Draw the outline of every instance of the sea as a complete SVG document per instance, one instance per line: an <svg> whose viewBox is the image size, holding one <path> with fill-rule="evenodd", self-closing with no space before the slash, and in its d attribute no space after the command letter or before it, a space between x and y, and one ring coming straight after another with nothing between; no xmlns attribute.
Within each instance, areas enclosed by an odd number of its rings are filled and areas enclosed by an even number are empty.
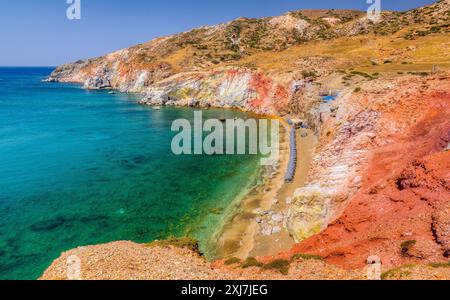
<svg viewBox="0 0 450 300"><path fill-rule="evenodd" d="M171 150L172 139L178 133L171 130L172 121L179 119L194 120L194 109L165 107L158 110L138 104L140 95L87 90L76 84L42 82L54 68L21 68L1 67L0 72L0 279L37 279L50 264L63 252L77 247L123 240L145 243L170 237L190 236L200 241L200 249L208 256L214 256L210 248L211 240L239 198L258 181L259 157L252 155L174 155ZM203 111L203 118L247 119L253 116L234 110L209 109Z"/></svg>

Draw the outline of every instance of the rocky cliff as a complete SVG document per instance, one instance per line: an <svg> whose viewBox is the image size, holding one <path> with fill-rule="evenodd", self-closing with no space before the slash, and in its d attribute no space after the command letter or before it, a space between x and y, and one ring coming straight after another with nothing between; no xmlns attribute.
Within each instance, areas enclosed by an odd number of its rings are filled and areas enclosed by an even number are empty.
<svg viewBox="0 0 450 300"><path fill-rule="evenodd" d="M291 112L292 108L289 104L301 86L303 79L312 79L325 76L335 70L336 66L349 67L360 63L321 53L289 57L296 47L319 41L329 41L373 34L375 39L397 33L410 38L421 37L430 34L437 35L448 32L448 4L443 1L431 6L403 13L395 12L384 12L379 20L370 20L365 13L357 11L293 11L281 16L258 19L241 18L224 24L194 29L190 31L160 38L97 58L80 61L58 67L50 77L49 81L82 83L86 88L97 89L118 89L125 92L138 92L144 95L142 102L147 104L236 107L251 111L270 114ZM416 28L429 28L426 34ZM412 31L404 32L407 28Z"/></svg>
<svg viewBox="0 0 450 300"><path fill-rule="evenodd" d="M321 233L297 245L294 252L318 254L333 263L352 268L364 267L366 258L372 255L380 256L385 264L390 265L445 260L449 252L448 238L449 228L448 206L450 202L450 153L446 149L450 142L450 78L448 73L424 78L406 77L392 81L375 81L365 88L365 92L345 99L346 103L335 102L340 107L337 117L326 117L322 130L321 144L315 158L308 185L297 190L291 209L290 227L294 236L301 242L315 233ZM412 244L406 251L401 246L409 240Z"/></svg>

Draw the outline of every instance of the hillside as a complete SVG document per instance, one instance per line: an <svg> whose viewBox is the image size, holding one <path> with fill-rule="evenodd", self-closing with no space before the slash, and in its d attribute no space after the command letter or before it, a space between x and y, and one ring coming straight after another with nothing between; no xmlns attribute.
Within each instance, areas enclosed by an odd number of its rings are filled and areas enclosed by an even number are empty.
<svg viewBox="0 0 450 300"><path fill-rule="evenodd" d="M378 74L402 72L430 72L434 65L442 69L449 69L448 45L449 27L448 3L441 1L432 5L407 12L384 12L380 20L374 22L368 19L365 13L356 11L293 11L277 17L258 19L241 18L224 24L194 29L190 31L160 38L100 57L58 67L48 81L81 82L88 88L112 88L130 92L140 92L146 94L145 103L185 105L192 99L198 105L231 106L267 113L289 112L292 108L288 105L293 95L293 82L308 77L319 77L319 81L328 81L325 77L338 70L355 70ZM345 89L345 84L337 86Z"/></svg>

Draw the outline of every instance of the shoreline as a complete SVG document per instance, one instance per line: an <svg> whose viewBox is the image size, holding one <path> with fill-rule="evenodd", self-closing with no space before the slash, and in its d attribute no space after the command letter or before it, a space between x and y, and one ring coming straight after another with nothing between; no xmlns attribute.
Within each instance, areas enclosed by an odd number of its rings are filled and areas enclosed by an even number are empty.
<svg viewBox="0 0 450 300"><path fill-rule="evenodd" d="M290 126L283 117L273 114L265 114L247 110L240 107L224 107L212 106L204 107L200 106L194 107L187 105L170 105L165 107L185 108L202 110L215 109L240 111L256 118L264 118L280 120L280 152L278 166L270 172L267 166L260 167L256 176L256 182L261 180L263 184L250 185L248 189L240 192L238 196L230 203L229 208L231 212L223 217L223 223L218 225L216 231L207 242L207 250L212 261L236 257L240 259L245 259L250 256L267 256L290 250L296 244L283 223L279 233L268 236L262 235L259 225L256 221L260 212L270 211L278 213L286 206L276 207L280 202L274 203L274 199L284 197L281 202L285 202L285 198L292 197L297 189L302 187L306 182L309 171L312 153L306 154L316 146L316 138L312 130L301 129L296 131L297 137L297 148L300 149L297 154L298 163L296 167L295 181L291 183L285 183L285 171L287 170L290 156L289 146L290 140ZM309 142L305 144L300 134L307 132ZM150 107L158 106L139 101L138 104ZM279 247L270 247L275 244ZM272 178L271 174L276 174Z"/></svg>
<svg viewBox="0 0 450 300"><path fill-rule="evenodd" d="M286 199L292 197L296 189L301 188L306 182L309 171L312 154L312 150L315 146L315 137L312 131L302 129L296 132L300 136L297 140L297 146L301 149L297 155L299 163L296 169L296 176L293 183L285 183L284 173L287 168L290 154L289 149L289 127L286 122L282 122L283 126L280 129L280 157L278 167L271 172L264 171L260 174L263 184L255 186L244 195L231 215L227 217L217 234L212 237L216 243L216 259L223 259L234 258L245 259L251 256L267 256L290 250L295 243L285 226L287 205ZM263 227L262 220L269 213L280 221L269 229L270 233ZM300 137L306 133L308 137ZM278 218L283 215L282 220Z"/></svg>
<svg viewBox="0 0 450 300"><path fill-rule="evenodd" d="M229 214L224 216L222 224L218 224L216 231L207 242L207 248L213 260L224 259L234 257L244 259L250 256L266 256L289 250L294 244L294 240L290 236L285 226L281 226L281 232L268 236L262 235L257 222L259 212L265 212L270 211L278 213L283 206L279 206L280 200L285 204L285 199L279 199L276 204L273 200L282 197L292 197L296 189L300 188L306 180L307 173L304 169L309 169L309 162L306 168L302 163L297 164L295 179L293 183L285 183L284 175L287 168L290 155L289 148L289 126L282 116L271 114L267 114L247 110L241 107L199 106L193 107L187 105L168 105L163 107L183 108L203 110L214 109L239 111L247 114L251 117L274 119L279 120L281 124L280 129L280 155L278 166L270 171L266 166L259 167L256 177L256 182L263 182L250 185L248 189L240 192L238 196L231 202ZM133 94L141 98L143 93L135 93L125 92L111 88L112 89L95 89L100 91L109 92L113 91L121 93ZM143 102L143 97L135 103L151 108L158 106ZM301 162L304 151L300 150L298 154L298 161ZM302 173L304 178L302 185L298 185L298 179ZM302 139L298 138L297 143L298 149L305 148L299 145ZM315 136L312 132L308 130L308 137ZM58 82L62 83L75 83L80 84L79 82ZM296 130L298 136L300 130ZM272 248L271 245L278 245Z"/></svg>
<svg viewBox="0 0 450 300"><path fill-rule="evenodd" d="M277 192L276 201L272 203L268 216L260 215L261 224L258 225L262 228L255 234L253 243L254 243L252 250L248 255L255 257L278 255L279 253L291 250L295 243L288 230L286 225L289 207L296 190L305 186L308 178L314 151L318 141L317 137L312 130L301 129L296 131L297 137L297 163L294 181L290 183L283 183L281 187ZM264 231L267 226L280 227L280 232L276 232L268 235ZM289 152L286 159L289 160Z"/></svg>
<svg viewBox="0 0 450 300"><path fill-rule="evenodd" d="M257 216L254 211L261 210L268 210L271 208L273 199L284 184L284 171L287 167L289 156L288 142L289 137L287 128L287 124L283 122L279 130L283 132L280 136L280 154L279 167L274 171L276 175L272 178L262 169L260 176L263 180L263 184L253 187L241 200L233 215L231 215L222 227L219 234L217 242L217 259L225 259L235 257L242 259L247 258L254 247L253 240L258 232L258 225L255 220Z"/></svg>

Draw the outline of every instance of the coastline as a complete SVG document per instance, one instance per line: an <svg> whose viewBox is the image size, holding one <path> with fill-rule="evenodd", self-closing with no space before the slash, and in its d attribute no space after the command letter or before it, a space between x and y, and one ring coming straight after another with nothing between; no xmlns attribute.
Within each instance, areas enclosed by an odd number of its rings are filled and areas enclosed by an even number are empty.
<svg viewBox="0 0 450 300"><path fill-rule="evenodd" d="M283 216L283 220L279 222L280 232L269 235L264 234L261 230L254 235L253 246L252 250L248 256L256 257L277 255L282 252L290 251L295 244L295 242L286 228L286 224L289 207L296 190L305 186L308 178L314 151L318 141L317 137L312 130L301 129L297 131L297 161L296 174L293 182L289 183L283 183L277 192L276 201L272 203L270 210L273 214L270 216L273 220L275 216ZM287 154L286 162L289 158L289 152Z"/></svg>
<svg viewBox="0 0 450 300"><path fill-rule="evenodd" d="M286 207L286 198L292 197L296 189L301 188L306 181L309 168L309 161L307 164L299 163L296 170L296 180L292 183L285 183L284 176L289 160L289 124L280 116L272 114L266 114L249 110L242 107L200 106L192 106L186 105L166 105L170 107L175 107L205 110L211 109L232 110L240 111L256 118L276 119L280 121L280 158L276 168L270 167L262 167L257 170L256 184L252 184L245 190L241 191L237 197L231 202L228 211L223 218L223 223L218 224L216 231L207 243L208 256L215 260L236 257L242 259L252 256L263 256L274 255L291 249L295 241L290 236L284 225L280 225L280 232L269 235L261 234L260 226L256 221L261 212L281 213ZM141 98L136 104L151 107L159 106L143 102ZM300 150L298 154L298 161L302 162L305 151ZM301 144L303 139L297 138L298 149L305 149ZM121 92L115 88L99 90ZM141 97L142 93L126 92ZM308 130L308 137L313 138L314 134ZM300 135L299 130L296 135ZM303 179L298 180L299 176Z"/></svg>
<svg viewBox="0 0 450 300"><path fill-rule="evenodd" d="M259 168L256 175L255 184L251 184L244 190L240 191L238 196L232 201L226 210L221 223L217 225L216 231L207 242L206 257L210 260L218 260L236 257L241 259L245 259L254 253L258 253L257 256L271 255L290 250L294 244L294 242L284 225L279 234L267 237L261 235L257 221L258 213L270 210L280 212L274 206L273 200L279 197L292 197L296 189L302 187L306 181L310 165L310 159L307 159L307 164L301 163L306 160L302 157L305 152L299 130L297 130L297 148L302 150L297 153L298 163L296 169L296 179L291 183L285 183L285 172L288 166L290 155L289 148L290 126L282 116L271 114L265 114L247 110L241 107L202 106L176 105L165 105L166 107L185 108L204 110L213 109L241 111L252 117L272 119L280 121L280 147L279 160L276 166L264 166ZM277 247L271 249L266 253L260 250L270 248L272 243L277 241L280 251L276 251ZM140 101L137 103L151 108L160 106ZM301 130L307 132L309 138L316 138L311 130ZM283 235L283 244L278 243L278 235ZM299 185L298 177L302 178ZM308 146L306 152L312 148ZM315 143L309 145L314 147Z"/></svg>
<svg viewBox="0 0 450 300"><path fill-rule="evenodd" d="M280 157L278 169L273 170L275 175L272 179L266 170L262 170L261 178L263 183L252 188L240 201L234 212L225 223L218 234L216 243L217 247L217 259L224 259L234 257L241 259L247 258L254 247L254 239L258 231L258 225L254 219L258 216L254 212L259 210L266 211L271 208L273 199L284 184L284 170L286 170L289 157L289 151L288 146L289 136L286 123L282 122L283 126L279 128L281 132L280 139Z"/></svg>
<svg viewBox="0 0 450 300"><path fill-rule="evenodd" d="M290 250L294 244L294 240L290 235L285 226L286 216L285 212L288 207L286 200L293 196L295 190L302 187L306 182L316 138L311 131L302 129L296 132L300 137L297 141L297 146L301 149L298 154L298 162L295 180L291 183L285 183L284 174L288 164L290 154L289 149L289 127L286 122L282 122L283 126L280 129L280 159L276 170L263 170L260 176L263 183L255 186L247 192L245 196L240 199L231 215L227 217L223 225L213 239L216 243L217 249L217 259L224 259L233 258L246 259L247 257L276 255L281 252ZM279 220L276 232L273 228L271 234L263 233L264 229L260 219L268 213L279 216L284 214L283 220ZM307 133L306 138L301 136Z"/></svg>

